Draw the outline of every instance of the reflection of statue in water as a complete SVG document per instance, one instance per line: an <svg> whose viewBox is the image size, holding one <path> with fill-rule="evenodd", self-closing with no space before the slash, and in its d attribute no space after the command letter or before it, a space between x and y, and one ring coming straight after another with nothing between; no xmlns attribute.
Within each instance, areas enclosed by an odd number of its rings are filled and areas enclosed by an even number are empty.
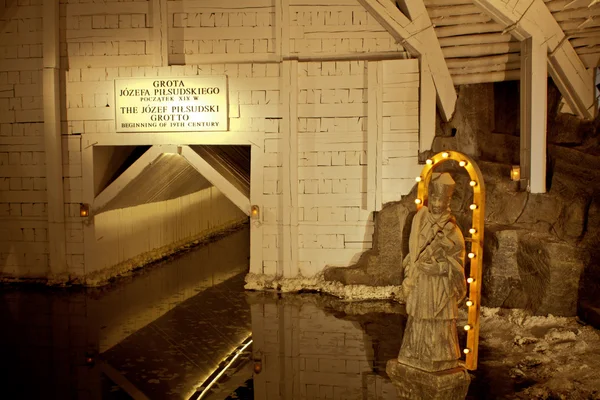
<svg viewBox="0 0 600 400"><path fill-rule="evenodd" d="M464 298L466 291L464 268L465 245L463 236L450 212L449 206L455 184L449 173L440 174L434 173L429 187L429 207L422 207L416 214L413 219L409 242L409 253L404 260L405 278L402 286L405 295L408 319L398 360L399 363L415 367L427 371L440 371L457 367L460 355L456 325L458 314L458 302Z"/></svg>

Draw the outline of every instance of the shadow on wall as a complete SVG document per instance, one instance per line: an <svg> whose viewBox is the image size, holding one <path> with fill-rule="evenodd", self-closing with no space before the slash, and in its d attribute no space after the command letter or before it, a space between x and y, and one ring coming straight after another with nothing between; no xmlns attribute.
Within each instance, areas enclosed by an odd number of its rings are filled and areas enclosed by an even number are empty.
<svg viewBox="0 0 600 400"><path fill-rule="evenodd" d="M95 216L95 240L93 253L87 266L84 280L87 285L95 285L103 283L113 277L139 267L173 253L194 241L202 239L219 231L247 221L247 216L232 203L215 186L192 194L165 201L108 211Z"/></svg>

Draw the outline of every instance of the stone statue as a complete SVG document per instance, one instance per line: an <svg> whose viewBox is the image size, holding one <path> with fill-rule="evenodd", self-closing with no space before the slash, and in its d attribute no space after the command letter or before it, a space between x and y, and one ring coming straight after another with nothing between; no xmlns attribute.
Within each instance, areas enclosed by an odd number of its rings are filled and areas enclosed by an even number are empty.
<svg viewBox="0 0 600 400"><path fill-rule="evenodd" d="M409 242L409 253L404 260L405 276L402 286L406 300L406 308L408 319L398 359L399 363L430 372L447 370L457 367L460 354L456 324L458 313L458 303L466 296L466 284L464 270L465 244L463 236L452 215L449 207L455 183L449 173L434 173L430 183L428 206L423 206L415 215L412 224Z"/></svg>

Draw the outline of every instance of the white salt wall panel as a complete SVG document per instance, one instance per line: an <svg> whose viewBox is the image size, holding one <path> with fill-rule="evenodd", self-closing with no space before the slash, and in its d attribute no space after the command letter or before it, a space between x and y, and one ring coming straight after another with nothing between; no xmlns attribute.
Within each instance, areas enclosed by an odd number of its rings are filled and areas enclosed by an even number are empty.
<svg viewBox="0 0 600 400"><path fill-rule="evenodd" d="M151 258L167 252L188 242L245 219L245 215L216 188L212 187L207 189L171 200L110 211L95 216L95 228L96 240L91 265L86 265L85 274L122 264L132 260L143 260L146 254Z"/></svg>
<svg viewBox="0 0 600 400"><path fill-rule="evenodd" d="M168 6L169 59L171 63L179 64L199 62L206 62L208 58L215 60L227 60L260 58L275 52L275 9L273 1L264 0L238 1L234 0L187 0L183 1L169 1Z"/></svg>
<svg viewBox="0 0 600 400"><path fill-rule="evenodd" d="M411 190L415 183L415 178L423 167L418 164L419 136L419 66L417 60L394 60L392 61L383 61L383 138L383 151L382 192L383 202L397 201Z"/></svg>
<svg viewBox="0 0 600 400"><path fill-rule="evenodd" d="M151 23L149 15L149 1L126 1L122 2L69 2L60 7L61 27L61 56L68 57L68 65L72 67L93 67L110 64L119 65L143 64L151 59L143 57L152 54L151 38L152 32Z"/></svg>
<svg viewBox="0 0 600 400"><path fill-rule="evenodd" d="M371 247L371 234L365 234L365 229L371 230L370 213L366 208L366 142L367 92L365 63L361 61L340 61L336 62L308 62L299 64L298 103L298 181L299 258L301 275L311 276L319 272L327 265L348 265L355 261L361 252Z"/></svg>
<svg viewBox="0 0 600 400"><path fill-rule="evenodd" d="M405 51L380 24L355 0L326 2L290 2L290 53L302 56L324 56L340 54L376 53L395 53Z"/></svg>
<svg viewBox="0 0 600 400"><path fill-rule="evenodd" d="M2 8L0 15L0 91L0 278L44 278L48 271L48 253L45 162L43 131L42 92L42 48L43 36L41 1L15 2Z"/></svg>

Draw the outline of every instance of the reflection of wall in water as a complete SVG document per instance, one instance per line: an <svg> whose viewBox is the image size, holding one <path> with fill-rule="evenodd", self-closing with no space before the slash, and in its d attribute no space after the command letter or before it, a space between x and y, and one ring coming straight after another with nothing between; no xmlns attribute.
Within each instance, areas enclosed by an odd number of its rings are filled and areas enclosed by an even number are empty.
<svg viewBox="0 0 600 400"><path fill-rule="evenodd" d="M251 304L254 359L262 358L262 373L254 375L255 399L295 399L310 398L359 399L396 399L396 392L394 386L388 379L373 372L375 363L373 345L369 337L363 331L359 323L336 318L310 302L292 304L288 302L285 304L272 302L268 304Z"/></svg>

